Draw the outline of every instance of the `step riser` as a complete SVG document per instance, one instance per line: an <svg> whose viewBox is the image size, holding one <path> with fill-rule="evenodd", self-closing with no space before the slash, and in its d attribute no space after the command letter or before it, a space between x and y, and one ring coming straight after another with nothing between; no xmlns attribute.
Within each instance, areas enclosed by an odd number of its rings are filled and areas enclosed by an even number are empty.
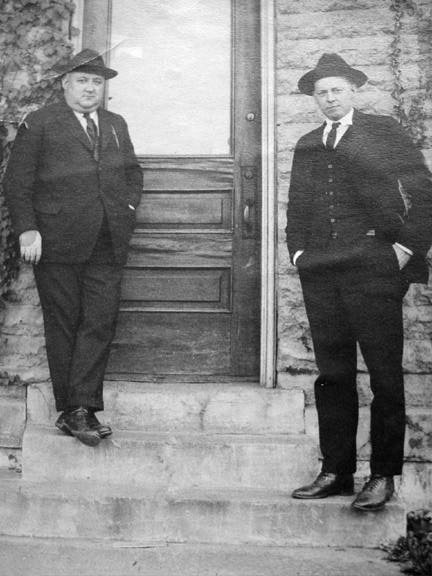
<svg viewBox="0 0 432 576"><path fill-rule="evenodd" d="M254 434L283 433L304 433L304 396L301 390L288 391L267 389L256 386L234 386L191 384L193 385L165 385L107 382L104 389L105 410L101 419L111 424L114 429L152 431L199 431L219 433L250 433ZM28 421L34 424L48 426L53 424L57 416L54 405L51 388L48 384L35 384L28 388Z"/></svg>
<svg viewBox="0 0 432 576"><path fill-rule="evenodd" d="M130 484L144 487L157 486L184 488L198 486L204 488L220 487L235 488L248 487L287 490L292 489L310 480L317 471L318 457L316 446L304 440L284 441L279 438L274 442L257 442L254 438L238 440L232 437L222 439L214 438L204 441L199 436L148 440L144 439L116 438L102 441L97 448L87 448L74 439L59 434L37 431L27 431L24 438L23 457L24 462L23 475L24 480L41 481L60 481L91 480L108 484Z"/></svg>
<svg viewBox="0 0 432 576"><path fill-rule="evenodd" d="M202 542L240 544L251 543L280 545L297 544L331 546L375 547L384 541L395 539L404 533L404 515L398 506L390 506L379 514L357 514L349 510L349 499L344 505L321 503L311 506L306 503L295 503L287 497L286 503L282 500L276 503L197 500L181 500L174 497L156 500L96 496L94 500L77 498L73 500L62 495L60 485L58 495L43 496L36 493L26 494L23 490L18 493L2 494L0 500L0 533L5 535L74 538L95 538L139 541Z"/></svg>

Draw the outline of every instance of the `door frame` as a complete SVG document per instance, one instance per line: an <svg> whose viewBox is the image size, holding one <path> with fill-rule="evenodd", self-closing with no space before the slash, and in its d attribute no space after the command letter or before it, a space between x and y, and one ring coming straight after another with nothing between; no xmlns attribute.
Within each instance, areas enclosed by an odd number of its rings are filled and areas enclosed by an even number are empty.
<svg viewBox="0 0 432 576"><path fill-rule="evenodd" d="M275 6L274 0L261 0L261 91L262 142L261 147L262 173L261 271L261 317L260 384L265 387L276 387L277 329L276 269L277 237L277 213L275 147L276 142L275 133Z"/></svg>
<svg viewBox="0 0 432 576"><path fill-rule="evenodd" d="M260 19L261 45L261 116L262 126L261 149L262 172L261 261L261 291L260 362L260 385L269 388L276 386L277 330L276 267L277 235L277 206L275 170L275 55L275 0L261 0ZM78 51L82 46L82 38L85 34L95 38L95 45L91 47L104 52L107 48L99 45L99 32L101 25L97 18L97 9L93 13L93 18L83 21L83 8L86 0L76 0L75 24L81 31L81 47L77 42L74 48Z"/></svg>

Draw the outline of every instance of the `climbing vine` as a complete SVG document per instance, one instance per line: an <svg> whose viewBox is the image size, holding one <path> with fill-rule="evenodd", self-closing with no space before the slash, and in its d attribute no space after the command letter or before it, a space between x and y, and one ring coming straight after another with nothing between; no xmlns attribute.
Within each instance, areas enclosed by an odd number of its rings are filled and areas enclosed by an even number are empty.
<svg viewBox="0 0 432 576"><path fill-rule="evenodd" d="M432 88L431 82L426 79L423 72L420 73L419 84L417 94L409 99L406 96L406 90L403 84L401 66L402 66L401 57L403 52L402 39L403 24L404 16L412 17L416 16L418 24L422 18L422 13L414 0L391 0L390 8L394 13L394 28L393 39L391 43L390 66L392 71L394 82L392 94L395 101L395 112L401 123L407 130L416 144L420 147L424 147L426 142L426 100L430 97ZM418 29L417 33L420 39L421 31Z"/></svg>
<svg viewBox="0 0 432 576"><path fill-rule="evenodd" d="M0 0L0 191L0 299L6 295L18 268L16 245L13 239L1 183L12 143L18 126L27 113L53 101L58 98L60 88L50 73L53 64L68 57L72 51L71 39L77 32L72 26L72 17L76 6L69 0Z"/></svg>

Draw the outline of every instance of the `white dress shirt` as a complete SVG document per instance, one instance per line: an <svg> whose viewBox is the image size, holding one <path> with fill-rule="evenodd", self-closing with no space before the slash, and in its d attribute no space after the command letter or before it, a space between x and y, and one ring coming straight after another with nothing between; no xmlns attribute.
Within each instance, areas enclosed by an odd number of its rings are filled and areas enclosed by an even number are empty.
<svg viewBox="0 0 432 576"><path fill-rule="evenodd" d="M353 114L354 110L352 108L351 111L347 113L344 117L338 120L340 124L337 129L335 143L334 147L336 147L342 137L348 129L353 123ZM335 121L331 120L327 118L325 119L326 124L324 128L322 139L325 146L327 138L332 126Z"/></svg>
<svg viewBox="0 0 432 576"><path fill-rule="evenodd" d="M84 130L87 136L89 137L87 131L87 121L85 117L84 118L84 113L73 110L74 113ZM99 128L98 115L97 110L94 111L90 113L89 114L90 118L93 120L97 128L99 134Z"/></svg>

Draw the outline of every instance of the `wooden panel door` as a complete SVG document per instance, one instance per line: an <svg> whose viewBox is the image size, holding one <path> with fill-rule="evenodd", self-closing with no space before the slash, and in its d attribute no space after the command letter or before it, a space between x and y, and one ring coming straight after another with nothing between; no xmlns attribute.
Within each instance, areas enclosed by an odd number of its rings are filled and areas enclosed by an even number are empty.
<svg viewBox="0 0 432 576"><path fill-rule="evenodd" d="M84 35L85 44L100 49L108 45L115 47L107 52L109 64L120 72L118 78L109 82L107 107L126 116L144 173L144 189L123 281L121 307L108 369L112 376L133 378L181 376L193 379L221 376L258 378L259 366L259 326L260 102L259 0L186 0L135 0L128 17L126 0L99 3L92 0L86 7ZM178 52L186 47L190 51L179 57ZM166 88L157 85L158 77Z"/></svg>

